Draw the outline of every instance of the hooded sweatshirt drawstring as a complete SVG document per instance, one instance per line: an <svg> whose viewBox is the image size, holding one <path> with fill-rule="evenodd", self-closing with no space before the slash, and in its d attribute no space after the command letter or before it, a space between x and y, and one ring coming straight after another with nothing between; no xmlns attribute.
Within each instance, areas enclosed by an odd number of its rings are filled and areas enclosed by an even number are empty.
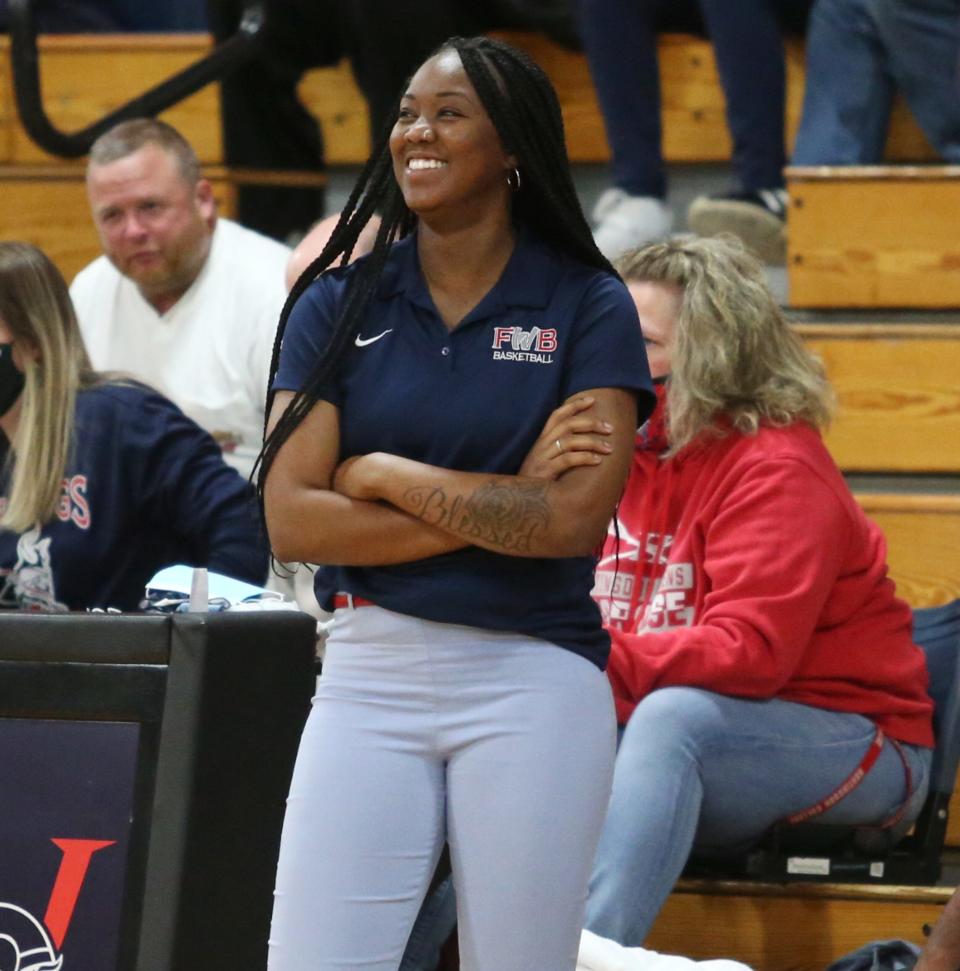
<svg viewBox="0 0 960 971"><path fill-rule="evenodd" d="M657 404L650 418L638 435L638 450L634 458L634 462L645 467L648 481L642 497L639 518L641 529L637 535L639 564L630 599L629 618L634 619L634 630L638 630L653 599L658 577L662 574L660 561L665 545L665 532L668 523L670 498L672 491L674 472L674 458L663 460L658 456L668 448L666 433L666 404L667 384L661 383L655 386ZM655 544L652 554L648 556L648 538L654 538Z"/></svg>

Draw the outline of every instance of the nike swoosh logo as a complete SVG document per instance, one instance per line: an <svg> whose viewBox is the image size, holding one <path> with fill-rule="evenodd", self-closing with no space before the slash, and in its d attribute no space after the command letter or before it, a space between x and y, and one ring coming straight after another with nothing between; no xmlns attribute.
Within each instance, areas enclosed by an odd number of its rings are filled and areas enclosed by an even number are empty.
<svg viewBox="0 0 960 971"><path fill-rule="evenodd" d="M391 332L393 328L386 330L380 334L370 338L364 339L357 335L355 339L355 345L358 347L364 347L379 340L387 334Z"/></svg>

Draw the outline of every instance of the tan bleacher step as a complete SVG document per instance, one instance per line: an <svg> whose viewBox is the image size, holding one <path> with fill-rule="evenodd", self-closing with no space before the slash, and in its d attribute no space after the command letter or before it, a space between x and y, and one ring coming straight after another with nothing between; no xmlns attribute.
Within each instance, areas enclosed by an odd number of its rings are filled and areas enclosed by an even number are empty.
<svg viewBox="0 0 960 971"><path fill-rule="evenodd" d="M960 473L960 313L956 324L844 323L793 325L809 347L821 357L838 397L838 413L825 441L844 472Z"/></svg>
<svg viewBox="0 0 960 971"><path fill-rule="evenodd" d="M52 35L39 37L40 69L46 110L55 126L67 132L77 131L201 57L211 48L210 38L202 32L148 35ZM684 162L724 161L730 159L731 143L725 124L724 103L711 46L704 39L684 34L663 34L659 43L662 86L663 148L667 161ZM504 32L497 35L527 50L553 80L564 112L570 158L576 162L601 162L609 158L608 146L585 56L568 51L540 35L527 32ZM299 87L302 99L323 124L328 164L361 164L369 150L369 128L365 104L345 60L336 66L308 71ZM218 89L210 85L162 115L193 143L204 163L223 162ZM0 162L40 164L58 162L34 145L16 119L11 85L7 37L0 37ZM930 147L902 103L895 106L886 157L896 160L925 160L933 157ZM802 43L794 40L787 43L787 128L791 142L801 113L804 71Z"/></svg>
<svg viewBox="0 0 960 971"><path fill-rule="evenodd" d="M645 945L660 952L680 954L699 959L723 957L737 959L760 971L822 971L830 962L874 939L902 938L922 945L925 925L933 925L953 889L948 887L929 888L827 884L768 884L734 881L683 880L668 900Z"/></svg>
<svg viewBox="0 0 960 971"><path fill-rule="evenodd" d="M0 238L4 241L14 240L32 243L42 249L54 262L69 283L77 271L101 253L85 193L82 169L76 166L36 168L1 166L0 171L0 198L4 199L0 212Z"/></svg>
<svg viewBox="0 0 960 971"><path fill-rule="evenodd" d="M956 215L960 210L960 166L887 166L787 168L787 182L791 203L788 215L788 267L790 302L795 307L847 307L960 308L960 242Z"/></svg>
<svg viewBox="0 0 960 971"><path fill-rule="evenodd" d="M913 607L933 606L946 603L960 596L960 493L943 495L876 493L857 491L855 497L868 516L882 528L887 541L890 573L897 586L897 593Z"/></svg>
<svg viewBox="0 0 960 971"><path fill-rule="evenodd" d="M210 36L200 33L171 34L112 34L44 35L38 38L39 66L44 107L55 127L69 133L81 130L114 109L186 67L210 51ZM224 160L219 119L219 89L211 84L159 116L186 135L202 162L219 164ZM0 161L16 164L62 164L62 160L43 151L33 143L17 118L10 74L9 37L0 37L0 81L2 85L0 117L8 122L0 146L6 149Z"/></svg>

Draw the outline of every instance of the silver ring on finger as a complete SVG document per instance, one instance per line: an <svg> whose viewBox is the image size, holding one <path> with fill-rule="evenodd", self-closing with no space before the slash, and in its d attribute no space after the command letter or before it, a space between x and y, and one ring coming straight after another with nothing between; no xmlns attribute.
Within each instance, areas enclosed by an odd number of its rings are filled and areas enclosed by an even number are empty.
<svg viewBox="0 0 960 971"><path fill-rule="evenodd" d="M563 454L564 450L562 446L559 437L555 441L556 446L559 454Z"/></svg>

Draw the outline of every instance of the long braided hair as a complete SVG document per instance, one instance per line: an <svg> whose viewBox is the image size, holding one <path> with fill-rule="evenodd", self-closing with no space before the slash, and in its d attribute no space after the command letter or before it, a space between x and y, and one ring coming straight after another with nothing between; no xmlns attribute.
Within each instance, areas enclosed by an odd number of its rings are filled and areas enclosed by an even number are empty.
<svg viewBox="0 0 960 971"><path fill-rule="evenodd" d="M517 157L521 186L513 195L513 221L530 227L559 250L587 265L616 273L597 248L577 197L569 168L560 105L552 85L544 72L523 52L490 37L450 38L430 56L456 51L506 150ZM339 262L347 263L363 229L378 210L382 218L372 251L351 276L328 347L302 390L298 391L266 440L259 457L258 491L262 499L264 483L278 451L315 404L321 388L337 370L358 332L376 290L393 242L409 234L416 226L416 217L406 206L394 176L389 141L394 119L390 120L363 169L331 236L318 257L303 272L289 294L281 314L271 362L270 385L276 376L282 338L293 306L316 277ZM272 406L274 391L267 390L267 416Z"/></svg>

